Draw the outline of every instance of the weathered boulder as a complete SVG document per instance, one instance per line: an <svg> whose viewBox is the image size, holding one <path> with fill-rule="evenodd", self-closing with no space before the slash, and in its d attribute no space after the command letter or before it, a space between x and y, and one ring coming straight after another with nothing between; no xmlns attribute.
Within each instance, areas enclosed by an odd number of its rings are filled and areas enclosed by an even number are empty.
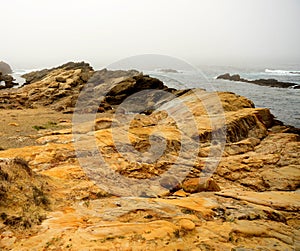
<svg viewBox="0 0 300 251"><path fill-rule="evenodd" d="M221 190L219 186L217 184L213 179L209 179L193 178L188 178L190 179L185 180L182 185L184 191L190 193L206 192L211 191L217 192Z"/></svg>
<svg viewBox="0 0 300 251"><path fill-rule="evenodd" d="M12 82L15 80L12 76L7 74L3 75L1 71L0 73L0 82L2 82L3 80L4 84L5 85L1 85L0 88L0 89L4 89L11 88L16 85L17 85L19 84Z"/></svg>
<svg viewBox="0 0 300 251"><path fill-rule="evenodd" d="M0 73L1 71L3 75L10 74L12 73L12 70L10 66L8 66L10 65L2 61L0 61Z"/></svg>

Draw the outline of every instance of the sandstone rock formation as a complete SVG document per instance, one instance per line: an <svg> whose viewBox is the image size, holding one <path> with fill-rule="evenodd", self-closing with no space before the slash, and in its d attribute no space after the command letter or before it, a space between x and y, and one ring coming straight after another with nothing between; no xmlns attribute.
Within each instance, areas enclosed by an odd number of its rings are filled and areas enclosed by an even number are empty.
<svg viewBox="0 0 300 251"><path fill-rule="evenodd" d="M93 94L103 94L103 90L110 90L100 101L101 112L95 115L92 121L76 120L76 116L83 118L93 110L81 110L73 115L73 122L61 118L69 114L60 113L60 123L64 124L64 129L41 129L34 146L30 145L0 151L0 196L0 209L3 213L0 220L0 248L4 250L68 250L273 250L296 250L300 248L299 214L300 204L300 140L295 131L277 122L267 108L256 108L250 100L229 92L210 93L199 89L178 92L168 88L160 81L133 71L102 71L94 72L89 68L77 69L58 68L17 91L1 91L0 95L7 97L1 108L40 106L66 111L57 107L67 105L69 94L73 100L67 108L73 108L80 91L90 86ZM157 97L155 92L147 96L134 98L119 111L119 104L139 91L146 91L150 88L162 91L166 96ZM66 83L71 85L66 96L57 95ZM88 105L83 108L99 109L99 104L89 104L88 95L83 100ZM93 76L89 81L82 76ZM31 97L25 97L32 89ZM19 103L23 94L24 103ZM144 101L144 107L137 108ZM146 113L145 108L152 110Z"/></svg>
<svg viewBox="0 0 300 251"><path fill-rule="evenodd" d="M233 81L237 81L255 84L263 86L275 87L280 88L288 88L293 87L294 89L298 89L299 87L299 85L295 84L296 83L277 81L279 80L273 79L265 79L249 80L242 78L238 74L230 75L229 73L225 73L225 74L220 75L216 78L219 79L221 79Z"/></svg>
<svg viewBox="0 0 300 251"><path fill-rule="evenodd" d="M41 106L48 106L58 110L67 110L71 107L74 107L80 91L93 73L92 67L85 63L75 63L71 62L49 70L47 69L41 71L29 73L22 76L27 80L26 85L20 88L1 93L1 108L17 109L38 107ZM62 77L65 81L60 81Z"/></svg>
<svg viewBox="0 0 300 251"><path fill-rule="evenodd" d="M38 71L31 72L23 75L21 76L26 79L26 84L28 84L36 82L41 80L52 73L60 69L67 71L80 69L85 71L86 72L93 70L91 66L88 65L90 64L83 62L69 62L67 63L62 65L54 68L49 69L45 69ZM60 78L59 74L56 73L58 78ZM85 80L87 80L89 76L86 76Z"/></svg>
<svg viewBox="0 0 300 251"><path fill-rule="evenodd" d="M142 96L136 96L132 103L131 107L146 113L154 110L158 99L160 100L160 104L176 96L184 94L188 90L184 91L177 91L167 87L159 80L142 74L136 71L109 71L105 69L96 72L87 64L83 62L79 63L70 62L58 67L49 70L47 69L22 75L26 80L26 84L22 87L15 90L0 93L1 102L0 108L11 109L31 108L44 106L54 108L56 111L73 112L80 92L85 87L89 93L82 98L86 100L85 111L91 112L96 109L100 113L114 108L132 94L145 90L162 90L168 93L157 93L150 96L146 100ZM174 95L168 95L169 93Z"/></svg>

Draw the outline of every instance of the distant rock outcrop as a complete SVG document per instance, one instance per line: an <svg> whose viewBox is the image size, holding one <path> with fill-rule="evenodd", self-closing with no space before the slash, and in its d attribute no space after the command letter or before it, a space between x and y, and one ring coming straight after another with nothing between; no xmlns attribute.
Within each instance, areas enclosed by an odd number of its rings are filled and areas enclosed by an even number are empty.
<svg viewBox="0 0 300 251"><path fill-rule="evenodd" d="M62 65L54 68L49 69L45 69L38 71L31 72L23 75L21 76L26 79L26 81L25 85L28 84L36 82L41 80L52 73L60 69L65 71L74 70L80 69L86 71L92 71L93 69L88 63L82 62L69 62L67 63ZM62 77L58 77L58 79L63 79ZM59 82L64 82L62 81L56 81Z"/></svg>
<svg viewBox="0 0 300 251"><path fill-rule="evenodd" d="M159 69L160 72L169 73L178 73L180 72L174 69Z"/></svg>
<svg viewBox="0 0 300 251"><path fill-rule="evenodd" d="M265 79L249 80L242 78L238 74L230 75L229 73L225 73L225 74L220 75L216 78L218 79L222 79L226 80L243 82L255 84L263 86L275 87L280 88L288 88L292 87L295 89L299 89L299 85L298 85L294 83L286 82L282 82L275 79Z"/></svg>
<svg viewBox="0 0 300 251"><path fill-rule="evenodd" d="M0 61L0 73L1 71L3 75L10 74L12 73L12 70L10 66L6 63L2 61Z"/></svg>
<svg viewBox="0 0 300 251"><path fill-rule="evenodd" d="M19 108L23 107L30 108L40 106L48 106L58 111L73 112L79 94L86 85L89 89L90 93L81 98L86 99L84 108L84 112L92 112L96 109L100 112L111 110L121 103L128 97L135 93L148 90L162 90L166 92L150 95L146 98L142 95L137 95L128 103L127 108L132 112L139 112L150 113L159 105L177 96L184 94L190 90L179 91L167 87L160 80L148 76L134 70L128 71L110 71L106 69L95 71L89 64L82 62L78 63L70 62L55 68L32 72L22 76L26 79L25 85L18 89L8 94L2 93L0 97L3 101L0 107L5 108ZM98 97L96 101L94 97Z"/></svg>

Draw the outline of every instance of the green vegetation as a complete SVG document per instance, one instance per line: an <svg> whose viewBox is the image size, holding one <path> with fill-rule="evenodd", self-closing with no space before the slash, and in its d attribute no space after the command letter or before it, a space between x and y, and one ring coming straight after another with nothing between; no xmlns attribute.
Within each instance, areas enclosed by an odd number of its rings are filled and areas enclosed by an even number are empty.
<svg viewBox="0 0 300 251"><path fill-rule="evenodd" d="M178 229L176 229L173 233L176 238L180 238L180 230Z"/></svg>
<svg viewBox="0 0 300 251"><path fill-rule="evenodd" d="M50 122L45 123L47 124L41 125L34 125L32 128L38 131L40 130L47 129L58 129L58 126L56 122L48 121Z"/></svg>
<svg viewBox="0 0 300 251"><path fill-rule="evenodd" d="M43 206L48 206L50 203L48 199L45 195L42 190L36 187L33 187L33 196L34 202L36 206L45 205Z"/></svg>
<svg viewBox="0 0 300 251"><path fill-rule="evenodd" d="M50 241L46 243L45 248L49 248L51 246L56 246L56 244L58 244L61 240L61 238L59 237L53 237Z"/></svg>

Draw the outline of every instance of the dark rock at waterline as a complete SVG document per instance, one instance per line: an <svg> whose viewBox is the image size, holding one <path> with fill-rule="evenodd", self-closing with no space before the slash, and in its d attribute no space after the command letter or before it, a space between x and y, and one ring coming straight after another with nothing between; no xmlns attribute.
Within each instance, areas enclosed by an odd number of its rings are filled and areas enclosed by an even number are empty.
<svg viewBox="0 0 300 251"><path fill-rule="evenodd" d="M232 80L231 77L232 76L228 73L224 73L226 74L222 74L217 77L217 79Z"/></svg>
<svg viewBox="0 0 300 251"><path fill-rule="evenodd" d="M170 69L160 69L159 72L170 73L181 73L177 71L178 70Z"/></svg>
<svg viewBox="0 0 300 251"><path fill-rule="evenodd" d="M10 66L6 63L2 61L0 61L0 82L4 82L4 85L0 85L0 89L4 89L11 88L16 85L18 85L18 84L13 82L15 79L10 75L8 75L12 73L12 70Z"/></svg>
<svg viewBox="0 0 300 251"><path fill-rule="evenodd" d="M248 83L253 83L259 85L274 87L283 88L288 88L296 85L297 84L286 82L281 82L275 79L259 79L257 80L251 81Z"/></svg>
<svg viewBox="0 0 300 251"><path fill-rule="evenodd" d="M143 90L151 89L160 90L166 88L163 83L159 80L158 79L149 77L149 76L138 75L133 77L131 78L133 79L128 79L120 83L111 89L110 90L107 94L107 98L111 97L118 102L114 102L115 104L119 104L126 98L134 93L136 93Z"/></svg>
<svg viewBox="0 0 300 251"><path fill-rule="evenodd" d="M3 75L4 74L0 73L0 80L8 83L13 82L13 80L14 80L12 76L7 74Z"/></svg>
<svg viewBox="0 0 300 251"><path fill-rule="evenodd" d="M5 85L0 85L0 89L4 89L11 88L16 85L18 85L18 83L14 83L13 81L15 80L11 75L5 74L3 75L1 71L0 73L0 82L2 82L3 80L4 84Z"/></svg>
<svg viewBox="0 0 300 251"><path fill-rule="evenodd" d="M12 73L12 70L10 66L6 63L2 61L0 61L0 73L1 71L3 75L10 74Z"/></svg>
<svg viewBox="0 0 300 251"><path fill-rule="evenodd" d="M25 74L21 76L21 77L25 78L26 82L23 84L25 85L36 82L42 79L48 75L49 71L50 70L44 69L40 71L36 71Z"/></svg>
<svg viewBox="0 0 300 251"><path fill-rule="evenodd" d="M238 74L230 75L229 73L225 73L225 74L220 75L216 78L218 79L222 79L232 81L236 81L250 83L258 85L265 86L281 88L288 88L292 87L295 89L300 89L300 86L294 83L286 82L282 82L275 79L265 79L249 80L242 78Z"/></svg>
<svg viewBox="0 0 300 251"><path fill-rule="evenodd" d="M154 110L161 105L177 96L184 94L184 92L177 93L175 89L168 88L158 79L150 77L134 70L128 71L109 71L105 69L94 74L89 83L94 86L94 94L99 97L105 94L101 99L103 100L100 105L101 110L97 109L99 113L108 109L114 109L126 100L125 105L123 103L124 112L129 112L150 114Z"/></svg>
<svg viewBox="0 0 300 251"><path fill-rule="evenodd" d="M232 81L241 81L241 79L240 75L236 74L234 75L232 75L231 78Z"/></svg>

